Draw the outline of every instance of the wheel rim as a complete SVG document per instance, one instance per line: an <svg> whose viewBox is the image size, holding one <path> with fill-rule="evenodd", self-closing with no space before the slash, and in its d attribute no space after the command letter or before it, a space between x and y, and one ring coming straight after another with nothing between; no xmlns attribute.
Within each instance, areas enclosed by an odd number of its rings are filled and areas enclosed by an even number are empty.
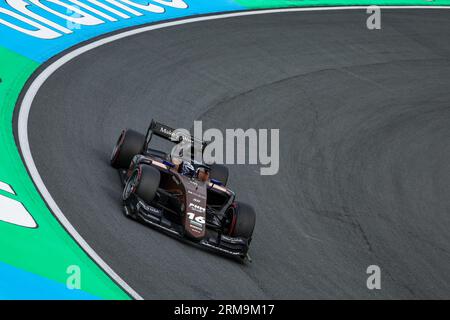
<svg viewBox="0 0 450 320"><path fill-rule="evenodd" d="M132 175L128 180L124 188L123 195L123 197L122 195L123 200L127 200L134 191L136 186L138 182L138 170L134 171Z"/></svg>

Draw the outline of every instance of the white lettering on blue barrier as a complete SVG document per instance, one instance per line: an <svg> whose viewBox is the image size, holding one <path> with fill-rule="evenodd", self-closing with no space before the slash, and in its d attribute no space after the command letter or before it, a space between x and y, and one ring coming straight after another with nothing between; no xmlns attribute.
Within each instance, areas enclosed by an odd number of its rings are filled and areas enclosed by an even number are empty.
<svg viewBox="0 0 450 320"><path fill-rule="evenodd" d="M10 9L0 7L0 13L8 16L22 23L16 23L0 18L0 23L22 33L36 38L48 40L58 38L65 34L70 34L81 26L95 26L105 23L105 20L112 22L118 21L111 14L124 19L129 19L131 15L138 17L144 15L141 11L159 14L165 13L165 6L178 9L185 9L189 7L184 0L157 0L149 1L145 4L141 3L137 0L106 0L102 2L98 0L67 0L71 3L64 2L60 0L46 0L45 2L52 4L52 6L43 3L43 0L5 0L10 7ZM66 22L64 26L41 15L36 13L31 9L40 9L47 12L56 18L64 19ZM65 10L59 11L54 8L56 6ZM78 28L73 28L74 24Z"/></svg>

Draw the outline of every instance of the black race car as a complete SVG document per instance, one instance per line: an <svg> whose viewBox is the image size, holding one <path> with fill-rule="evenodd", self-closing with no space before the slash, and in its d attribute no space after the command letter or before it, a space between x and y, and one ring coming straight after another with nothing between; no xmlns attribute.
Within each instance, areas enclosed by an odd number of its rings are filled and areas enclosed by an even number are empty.
<svg viewBox="0 0 450 320"><path fill-rule="evenodd" d="M150 143L153 137L158 137L178 143L187 141L192 147L200 145L203 153L206 143L195 139L189 135L183 134L167 126L152 120L145 135L130 129L122 131L111 156L111 165L118 170L124 187L122 196L124 211L126 216L162 230L173 235L222 253L250 260L248 252L255 224L255 210L247 204L235 201L235 193L227 187L228 175L228 170L225 166L217 164L208 165L201 162L181 160L168 153L150 148Z"/></svg>

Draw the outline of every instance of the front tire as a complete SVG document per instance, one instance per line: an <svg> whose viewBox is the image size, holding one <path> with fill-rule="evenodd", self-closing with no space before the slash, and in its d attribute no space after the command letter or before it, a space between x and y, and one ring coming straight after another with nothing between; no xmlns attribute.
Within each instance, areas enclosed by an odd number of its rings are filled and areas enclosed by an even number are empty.
<svg viewBox="0 0 450 320"><path fill-rule="evenodd" d="M151 166L143 165L136 168L132 173L125 185L123 193L123 199L124 201L128 200L133 193L143 200L147 203L149 203L155 198L160 182L160 174L159 170Z"/></svg>
<svg viewBox="0 0 450 320"><path fill-rule="evenodd" d="M232 223L230 233L231 236L238 237L247 238L245 239L251 240L253 233L255 225L256 219L256 214L254 209L250 205L236 201L235 205L232 219Z"/></svg>
<svg viewBox="0 0 450 320"><path fill-rule="evenodd" d="M129 129L122 131L116 144L113 150L110 161L111 165L115 168L120 169L128 169L130 165L131 161L136 154L142 153L145 140L145 136L139 132Z"/></svg>

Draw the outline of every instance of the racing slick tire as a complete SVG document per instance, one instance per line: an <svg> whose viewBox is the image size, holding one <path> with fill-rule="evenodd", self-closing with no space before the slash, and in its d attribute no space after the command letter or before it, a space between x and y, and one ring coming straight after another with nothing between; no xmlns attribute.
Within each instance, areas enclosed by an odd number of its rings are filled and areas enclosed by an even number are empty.
<svg viewBox="0 0 450 320"><path fill-rule="evenodd" d="M138 196L147 203L149 203L155 198L160 182L160 174L159 170L151 166L143 165L138 167L135 171L137 171L137 175L133 190L137 196Z"/></svg>
<svg viewBox="0 0 450 320"><path fill-rule="evenodd" d="M210 173L210 178L221 182L224 186L226 186L228 181L229 173L228 169L226 166L217 164L213 164L209 167L211 168Z"/></svg>
<svg viewBox="0 0 450 320"><path fill-rule="evenodd" d="M110 162L112 167L119 169L128 169L130 165L132 158L137 154L141 153L145 142L145 136L139 132L129 129L127 129L122 131L112 153Z"/></svg>
<svg viewBox="0 0 450 320"><path fill-rule="evenodd" d="M240 202L236 202L233 215L232 222L231 236L238 237L247 238L250 242L254 230L256 219L256 214L254 209L250 205Z"/></svg>

